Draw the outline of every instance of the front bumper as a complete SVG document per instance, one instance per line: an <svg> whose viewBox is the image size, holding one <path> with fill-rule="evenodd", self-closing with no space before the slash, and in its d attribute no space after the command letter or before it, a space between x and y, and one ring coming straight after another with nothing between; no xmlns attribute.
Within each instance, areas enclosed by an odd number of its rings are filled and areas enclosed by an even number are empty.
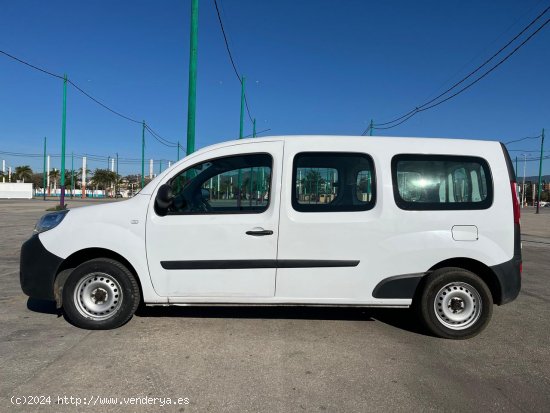
<svg viewBox="0 0 550 413"><path fill-rule="evenodd" d="M20 267L20 282L23 292L28 296L34 298L48 300L54 300L54 283L56 275L63 259L49 252L43 245L39 238L38 234L35 234L21 246Z"/></svg>

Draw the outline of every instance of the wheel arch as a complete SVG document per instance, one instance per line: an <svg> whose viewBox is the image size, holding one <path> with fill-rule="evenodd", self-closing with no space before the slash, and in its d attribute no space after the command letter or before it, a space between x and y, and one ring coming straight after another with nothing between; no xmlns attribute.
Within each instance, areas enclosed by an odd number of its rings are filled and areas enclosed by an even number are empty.
<svg viewBox="0 0 550 413"><path fill-rule="evenodd" d="M461 257L453 258L442 261L436 264L429 269L426 274L429 274L438 269L449 267L455 267L464 269L470 271L480 277L482 280L488 287L491 293L494 303L498 305L502 304L502 289L498 278L494 271L490 267L479 261L471 258ZM421 282L417 289L420 290L423 283Z"/></svg>
<svg viewBox="0 0 550 413"><path fill-rule="evenodd" d="M134 276L138 284L140 295L140 301L143 302L143 291L140 277L132 264L125 257L114 251L103 248L93 247L80 250L75 252L66 258L59 267L54 282L54 295L57 307L60 308L62 305L62 289L67 279L74 269L84 262L98 258L107 258L115 260L124 265Z"/></svg>

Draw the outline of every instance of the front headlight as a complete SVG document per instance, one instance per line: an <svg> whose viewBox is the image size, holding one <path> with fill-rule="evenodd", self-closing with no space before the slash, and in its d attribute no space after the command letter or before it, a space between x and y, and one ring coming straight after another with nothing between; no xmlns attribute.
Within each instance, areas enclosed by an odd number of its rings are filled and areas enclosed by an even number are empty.
<svg viewBox="0 0 550 413"><path fill-rule="evenodd" d="M51 229L57 226L63 220L65 216L68 212L68 210L64 210L62 211L54 212L46 214L39 219L34 228L33 233L38 234Z"/></svg>

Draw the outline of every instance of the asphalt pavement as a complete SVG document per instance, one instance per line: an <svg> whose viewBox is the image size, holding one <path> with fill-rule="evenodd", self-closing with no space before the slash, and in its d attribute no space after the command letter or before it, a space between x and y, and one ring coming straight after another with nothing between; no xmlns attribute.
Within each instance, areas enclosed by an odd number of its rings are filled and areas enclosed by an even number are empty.
<svg viewBox="0 0 550 413"><path fill-rule="evenodd" d="M34 223L55 201L0 199L0 410L69 412L93 410L103 412L258 412L475 411L518 411L541 412L550 410L550 208L542 209L538 216L531 207L523 210L522 221L524 267L522 292L516 301L495 309L491 323L481 335L466 341L444 340L425 335L407 310L374 310L355 308L158 307L146 309L121 328L109 331L81 330L67 323L51 303L27 299L19 287L19 250L22 242L30 236ZM69 206L76 207L99 201L69 200Z"/></svg>

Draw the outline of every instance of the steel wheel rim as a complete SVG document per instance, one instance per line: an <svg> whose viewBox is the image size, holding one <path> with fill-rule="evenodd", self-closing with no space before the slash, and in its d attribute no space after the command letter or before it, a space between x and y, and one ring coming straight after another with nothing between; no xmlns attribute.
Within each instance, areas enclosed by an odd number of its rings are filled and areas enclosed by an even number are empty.
<svg viewBox="0 0 550 413"><path fill-rule="evenodd" d="M121 306L123 297L120 285L116 279L106 273L94 272L82 278L78 283L74 292L74 302L78 311L85 317L91 319L99 321L108 319L114 316Z"/></svg>
<svg viewBox="0 0 550 413"><path fill-rule="evenodd" d="M435 297L434 304L434 310L438 321L446 327L453 330L463 330L468 328L475 324L481 316L482 308L482 301L479 292L469 284L461 282L453 282L447 284L439 290Z"/></svg>

